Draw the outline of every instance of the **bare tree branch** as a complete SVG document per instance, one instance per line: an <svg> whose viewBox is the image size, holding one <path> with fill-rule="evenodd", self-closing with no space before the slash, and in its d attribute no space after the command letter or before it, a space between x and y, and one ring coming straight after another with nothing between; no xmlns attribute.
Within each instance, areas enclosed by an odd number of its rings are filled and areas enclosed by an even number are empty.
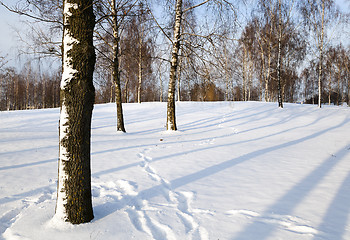
<svg viewBox="0 0 350 240"><path fill-rule="evenodd" d="M186 12L198 7L203 5L209 2L210 1L212 0L207 0L203 2L196 5L190 7L184 10L183 9L183 13L187 13Z"/></svg>
<svg viewBox="0 0 350 240"><path fill-rule="evenodd" d="M1 5L7 9L8 11L21 15L26 16L30 18L44 22L51 23L56 23L62 25L63 25L63 23L59 21L55 20L47 19L36 16L20 10L15 8L12 8L7 5L1 1L0 0L0 5Z"/></svg>

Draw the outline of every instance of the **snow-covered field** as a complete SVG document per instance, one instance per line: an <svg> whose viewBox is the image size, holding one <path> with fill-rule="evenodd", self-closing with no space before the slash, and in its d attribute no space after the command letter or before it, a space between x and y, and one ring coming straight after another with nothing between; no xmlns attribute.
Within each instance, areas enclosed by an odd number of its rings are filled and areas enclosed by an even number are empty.
<svg viewBox="0 0 350 240"><path fill-rule="evenodd" d="M278 109L276 103L242 102L190 103L177 103L177 114L178 132L168 132L164 130L166 110L165 103L124 104L124 110L127 134L115 133L115 104L96 105L94 110L92 132L92 188L95 219L90 223L75 226L53 220L55 210L58 148L58 109L0 112L0 238L7 239L59 240L78 239L123 239L180 239L235 239L284 239L350 239L350 108L329 106L321 109L311 105L286 104L284 109Z"/></svg>

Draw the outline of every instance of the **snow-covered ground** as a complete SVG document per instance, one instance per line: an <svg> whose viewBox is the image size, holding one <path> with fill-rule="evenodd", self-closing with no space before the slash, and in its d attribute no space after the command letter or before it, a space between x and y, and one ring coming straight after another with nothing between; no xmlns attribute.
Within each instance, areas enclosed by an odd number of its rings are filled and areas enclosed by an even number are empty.
<svg viewBox="0 0 350 240"><path fill-rule="evenodd" d="M285 104L285 109L278 109L276 103L242 102L190 103L177 103L177 114L178 132L168 132L164 130L166 110L165 103L124 104L124 110L127 134L115 133L115 104L96 105L94 110L92 132L92 188L95 219L90 223L75 226L54 220L57 180L58 136L59 109L0 112L0 239L31 239L35 240L72 239L143 239L211 239L215 240L268 239L350 239L350 107L325 107L321 109L311 105Z"/></svg>

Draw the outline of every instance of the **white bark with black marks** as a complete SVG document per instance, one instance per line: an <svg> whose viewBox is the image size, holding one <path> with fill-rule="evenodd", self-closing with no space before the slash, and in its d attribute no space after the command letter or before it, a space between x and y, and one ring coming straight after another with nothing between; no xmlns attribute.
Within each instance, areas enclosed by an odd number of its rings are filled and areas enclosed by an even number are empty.
<svg viewBox="0 0 350 240"><path fill-rule="evenodd" d="M180 49L181 25L183 11L182 10L182 0L177 0L175 10L175 19L174 32L172 53L170 75L168 91L167 114L167 130L171 130L176 131L177 129L176 125L175 108L175 89L178 67L178 57Z"/></svg>

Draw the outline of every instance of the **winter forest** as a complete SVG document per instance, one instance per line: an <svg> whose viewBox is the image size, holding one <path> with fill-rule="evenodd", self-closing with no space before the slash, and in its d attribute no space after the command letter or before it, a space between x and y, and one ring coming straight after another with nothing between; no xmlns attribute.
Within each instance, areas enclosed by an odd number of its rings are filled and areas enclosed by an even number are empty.
<svg viewBox="0 0 350 240"><path fill-rule="evenodd" d="M182 3L182 18L179 39L177 70L175 82L175 98L180 101L233 101L301 102L313 104L350 104L350 90L349 69L350 53L349 44L348 9L340 9L334 0L316 0L300 1L294 0L218 1L203 1L187 0ZM113 9L110 1L99 0L94 2L93 10L95 15L94 44L96 55L96 62L94 74L94 85L96 90L95 103L115 102L119 93L122 103L160 101L167 101L176 12L174 1L154 1L117 0ZM62 17L63 3L58 1L21 1L2 5L14 14L26 16L23 21L26 27L17 33L21 48L17 50L24 60L20 67L16 68L7 66L7 56L0 56L0 82L1 86L0 99L0 110L14 110L59 107L59 83L61 78L62 44L63 21ZM117 72L113 75L114 68Z"/></svg>

